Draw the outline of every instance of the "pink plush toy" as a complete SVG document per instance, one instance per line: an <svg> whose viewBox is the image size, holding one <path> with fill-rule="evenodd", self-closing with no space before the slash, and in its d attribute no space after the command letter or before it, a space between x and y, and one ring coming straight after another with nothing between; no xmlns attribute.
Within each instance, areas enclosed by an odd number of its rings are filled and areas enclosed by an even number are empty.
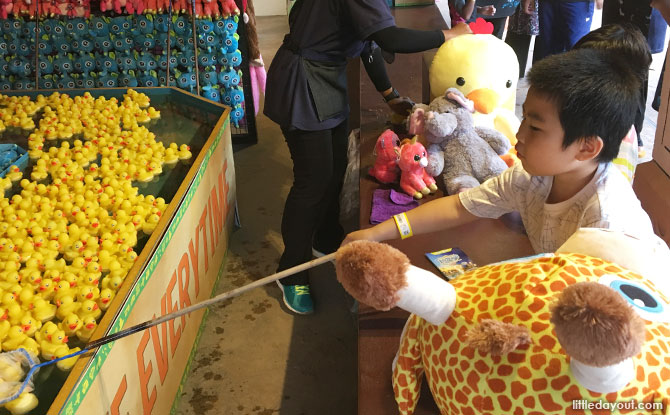
<svg viewBox="0 0 670 415"><path fill-rule="evenodd" d="M7 15L11 13L13 8L13 4L12 0L0 0L0 18L5 19L9 16Z"/></svg>
<svg viewBox="0 0 670 415"><path fill-rule="evenodd" d="M250 75L254 104L255 114L257 115L259 111L260 93L265 94L266 84L266 80L267 76L262 57L258 56L260 58L250 61L249 65Z"/></svg>
<svg viewBox="0 0 670 415"><path fill-rule="evenodd" d="M413 139L403 144L400 149L400 158L398 164L401 170L401 175L400 186L406 193L417 199L421 199L425 195L435 192L437 188L435 181L424 169L428 163L427 155L425 147L417 141L416 135Z"/></svg>
<svg viewBox="0 0 670 415"><path fill-rule="evenodd" d="M397 135L392 131L388 129L378 137L373 154L376 156L374 166L368 170L368 174L374 177L379 181L383 183L391 183L397 181L399 172L398 163L400 152L400 141Z"/></svg>
<svg viewBox="0 0 670 415"><path fill-rule="evenodd" d="M229 17L231 15L237 15L241 14L234 0L219 0L221 5L221 15L225 17Z"/></svg>

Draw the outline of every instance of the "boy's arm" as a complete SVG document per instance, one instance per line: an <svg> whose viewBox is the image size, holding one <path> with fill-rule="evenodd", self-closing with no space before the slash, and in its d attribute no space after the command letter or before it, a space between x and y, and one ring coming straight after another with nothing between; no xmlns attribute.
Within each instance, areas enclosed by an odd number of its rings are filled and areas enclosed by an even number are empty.
<svg viewBox="0 0 670 415"><path fill-rule="evenodd" d="M473 221L479 217L472 214L465 208L461 202L458 194L433 200L407 212L406 215L414 235L437 231L452 228ZM393 218L392 218L373 227L353 232L346 237L342 244L344 245L355 240L364 240L381 241L400 238L400 235Z"/></svg>

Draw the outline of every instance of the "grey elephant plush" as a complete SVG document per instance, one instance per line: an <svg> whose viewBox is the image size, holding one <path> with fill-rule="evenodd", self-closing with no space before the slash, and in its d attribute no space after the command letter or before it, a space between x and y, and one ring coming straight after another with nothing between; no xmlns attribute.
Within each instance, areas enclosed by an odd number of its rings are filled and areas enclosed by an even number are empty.
<svg viewBox="0 0 670 415"><path fill-rule="evenodd" d="M416 104L409 118L409 132L423 136L427 143L428 163L426 171L435 178L442 173L448 193L453 194L478 185L488 179L498 175L508 167L499 156L507 153L511 146L509 141L503 134L492 128L474 126L473 114L474 110L473 103L464 96L458 89L449 88L444 95L433 100L430 105Z"/></svg>

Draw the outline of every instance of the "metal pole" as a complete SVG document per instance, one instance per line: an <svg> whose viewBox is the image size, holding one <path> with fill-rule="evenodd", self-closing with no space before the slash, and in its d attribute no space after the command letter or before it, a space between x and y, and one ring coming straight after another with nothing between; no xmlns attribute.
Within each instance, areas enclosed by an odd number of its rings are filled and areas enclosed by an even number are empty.
<svg viewBox="0 0 670 415"><path fill-rule="evenodd" d="M35 89L38 90L39 88L39 43L40 45L39 38L39 34L40 30L39 25L39 0L34 0L35 8L36 11L35 16L36 25L35 30Z"/></svg>
<svg viewBox="0 0 670 415"><path fill-rule="evenodd" d="M192 22L193 30L194 53L195 63L196 85L196 89L197 95L200 95L199 77L198 56L197 32L196 17L196 9L195 0L191 0L192 4Z"/></svg>
<svg viewBox="0 0 670 415"><path fill-rule="evenodd" d="M170 65L171 43L170 34L171 30L172 16L172 0L168 0L168 11L167 34L167 63L166 70L167 74L166 79L166 86L170 88L170 80L171 76L170 71Z"/></svg>

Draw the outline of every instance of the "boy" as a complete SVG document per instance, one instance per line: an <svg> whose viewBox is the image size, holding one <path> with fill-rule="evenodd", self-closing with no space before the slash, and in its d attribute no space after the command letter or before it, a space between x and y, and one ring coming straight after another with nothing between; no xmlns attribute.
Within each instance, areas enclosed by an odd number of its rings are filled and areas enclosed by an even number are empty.
<svg viewBox="0 0 670 415"><path fill-rule="evenodd" d="M530 87L524 106L524 118L517 134L518 142L516 147L520 163L475 188L423 204L395 221L391 219L376 226L349 234L343 244L359 239L380 241L410 235L450 228L473 221L479 217L496 218L513 211L519 211L534 251L538 253L556 251L580 226L622 230L638 238L654 235L651 223L625 178L610 162L616 155L621 141L633 123L640 85L640 80L629 62L622 61L615 55L601 50L581 49L550 57L535 64L529 74Z"/></svg>

